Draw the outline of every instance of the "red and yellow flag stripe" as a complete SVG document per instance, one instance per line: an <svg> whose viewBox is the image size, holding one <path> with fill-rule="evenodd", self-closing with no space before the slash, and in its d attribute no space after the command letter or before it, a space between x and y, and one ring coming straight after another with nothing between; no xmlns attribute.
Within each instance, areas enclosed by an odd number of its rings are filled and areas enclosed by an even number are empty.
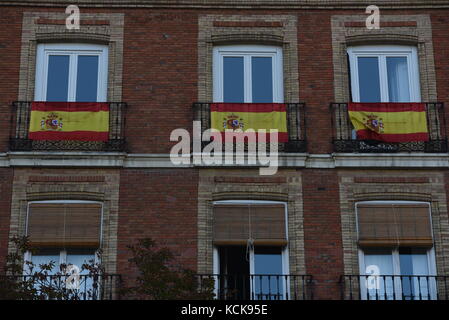
<svg viewBox="0 0 449 320"><path fill-rule="evenodd" d="M211 128L221 131L224 139L226 130L242 130L244 135L246 130L253 129L256 133L257 141L261 135L256 132L264 128L267 132L265 141L270 141L270 129L278 130L278 142L288 142L288 136L286 114L286 105L279 103L215 103L210 105L211 115Z"/></svg>
<svg viewBox="0 0 449 320"><path fill-rule="evenodd" d="M428 141L429 137L427 125L426 110L424 103L350 103L348 106L349 117L357 133L357 138L361 140L376 140L386 142L399 142Z"/></svg>
<svg viewBox="0 0 449 320"><path fill-rule="evenodd" d="M28 137L32 140L69 140L92 141L107 141L109 138L109 103L61 102L33 102L31 108L30 124Z"/></svg>

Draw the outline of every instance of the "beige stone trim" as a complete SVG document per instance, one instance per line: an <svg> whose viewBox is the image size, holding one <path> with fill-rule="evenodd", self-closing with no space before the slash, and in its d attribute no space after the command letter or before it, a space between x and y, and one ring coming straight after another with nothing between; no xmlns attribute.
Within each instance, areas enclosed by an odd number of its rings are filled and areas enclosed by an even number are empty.
<svg viewBox="0 0 449 320"><path fill-rule="evenodd" d="M430 16L425 14L421 15L381 15L380 25L380 29L369 30L363 26L367 17L367 15L334 15L331 22L332 26L333 63L334 67L334 102L347 102L350 100L349 77L349 69L347 61L346 49L350 45L365 44L378 44L380 43L389 44L393 43L398 44L413 44L417 46L418 50L419 69L420 73L421 99L425 102L437 102L436 78L434 60L431 21ZM388 23L397 23L403 21L405 26L388 26ZM359 23L363 25L361 26L344 26L347 22ZM382 22L387 23L387 27L382 27ZM416 22L416 26L413 26L411 22Z"/></svg>
<svg viewBox="0 0 449 320"><path fill-rule="evenodd" d="M51 169L32 169L25 168L14 170L14 176L12 192L10 228L10 237L17 235L21 236L25 235L26 229L27 205L29 201L44 200L88 200L101 201L103 205L102 238L101 246L102 254L102 262L104 265L107 273L116 273L116 268L119 195L120 174L118 170L110 169L102 169L98 170L86 169ZM67 182L55 183L54 181L46 182L30 182L30 177L42 176L72 177L77 175L94 177L105 176L104 182ZM8 250L12 251L14 245L10 242Z"/></svg>
<svg viewBox="0 0 449 320"><path fill-rule="evenodd" d="M211 102L213 98L213 94L212 53L214 45L233 44L239 43L244 44L256 43L261 44L275 44L283 47L283 54L284 100L291 103L299 102L299 84L298 63L297 40L297 20L296 16L290 15L200 15L198 23L199 28L198 41L198 102ZM258 26L257 22L264 22ZM256 26L248 27L252 23Z"/></svg>
<svg viewBox="0 0 449 320"><path fill-rule="evenodd" d="M63 12L24 12L23 16L22 31L22 43L20 67L18 101L31 101L34 99L35 77L36 49L38 42L73 42L100 43L109 45L108 82L108 92L107 97L109 102L120 102L122 94L123 50L123 40L124 14L116 13L81 14L81 24L79 30L67 30L64 23L58 23L65 20L68 16ZM97 21L102 22L95 24L83 24L83 20L87 20L91 23ZM103 22L109 21L108 25ZM45 21L39 23L38 20Z"/></svg>
<svg viewBox="0 0 449 320"><path fill-rule="evenodd" d="M449 226L445 186L444 175L440 173L429 174L429 172L419 171L381 171L371 172L364 170L357 171L340 171L339 174L340 185L339 183L341 219L342 237L344 260L344 271L346 275L350 275L359 274L358 248L357 241L356 222L355 203L359 201L376 200L399 200L420 201L431 202L432 218L437 275L446 275L449 271ZM379 181L383 178L387 179L391 177L409 178L414 180L422 178L428 179L427 183L383 183L379 182L373 183L355 183L355 177L372 177L378 179Z"/></svg>
<svg viewBox="0 0 449 320"><path fill-rule="evenodd" d="M198 273L209 274L213 273L213 245L212 241L213 233L213 216L212 207L213 201L222 200L266 200L283 201L287 202L288 216L288 236L289 262L290 274L306 274L304 246L303 215L302 184L301 175L295 170L282 170L275 177L285 177L285 183L268 183L262 180L258 181L258 170L226 169L205 169L199 171L198 204ZM237 180L234 182L216 182L215 177L245 177L255 180L252 182L240 182Z"/></svg>

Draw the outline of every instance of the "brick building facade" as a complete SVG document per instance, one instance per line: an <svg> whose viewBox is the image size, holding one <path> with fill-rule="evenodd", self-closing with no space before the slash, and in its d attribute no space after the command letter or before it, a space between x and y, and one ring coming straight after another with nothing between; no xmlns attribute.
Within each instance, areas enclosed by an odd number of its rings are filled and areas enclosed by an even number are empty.
<svg viewBox="0 0 449 320"><path fill-rule="evenodd" d="M136 272L128 261L130 253L126 247L140 238L150 237L173 250L181 263L201 274L222 274L225 262L223 250L232 245L215 242L214 206L231 201L241 205L266 201L285 205L286 242L282 246L282 274L311 277L300 286L313 287L313 299L368 298L360 293L363 280L351 280L351 275L359 275L364 259L382 256L394 261L380 273L403 275L401 261L427 259L423 265L410 264L413 272L408 291L432 298L448 298L449 293L441 290L449 281L449 236L448 204L449 181L447 140L449 113L441 106L449 104L449 2L440 0L413 0L379 1L380 29L366 29L366 10L371 1L278 1L256 0L241 1L211 0L128 1L78 0L81 22L79 29L67 29L65 7L73 3L63 0L41 0L23 1L5 0L0 3L0 170L0 265L4 265L7 252L12 249L11 236L26 234L30 204L58 200L102 203L101 236L102 261L109 273L120 274L125 281ZM181 127L192 133L192 120L205 120L195 113L193 104L217 102L214 70L214 48L244 46L278 48L282 53L282 66L277 66L282 76L282 102L303 108L294 117L299 128L290 123L288 129L299 132L295 138L304 142L303 147L281 149L279 170L275 176L260 176L257 166L238 165L228 166L196 164L175 165L170 160L170 132ZM93 146L62 144L37 144L26 139L30 102L35 101L40 87L38 51L46 44L85 44L105 47L107 51L106 101L119 106L110 125L110 144ZM380 145L361 144L352 139L346 104L354 100L353 73L347 48L364 48L401 47L416 53L416 59L407 53L408 65L417 64L416 78L420 101L426 104L430 140L426 142ZM385 245L365 250L361 245L357 216L357 203L409 206L412 213L416 204L428 204L431 220L432 245ZM390 277L376 293L390 297L397 289L386 288L400 281ZM248 267L257 271L257 242ZM283 287L278 298L297 290ZM278 246L268 241L263 248ZM426 286L424 292L416 286Z"/></svg>

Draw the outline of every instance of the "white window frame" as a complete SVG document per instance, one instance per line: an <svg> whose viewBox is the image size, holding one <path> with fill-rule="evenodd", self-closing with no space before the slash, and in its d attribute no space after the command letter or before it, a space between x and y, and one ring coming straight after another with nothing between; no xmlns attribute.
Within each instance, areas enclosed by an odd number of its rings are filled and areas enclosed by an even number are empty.
<svg viewBox="0 0 449 320"><path fill-rule="evenodd" d="M284 211L285 217L285 229L286 239L288 243L288 216L287 203L278 201L252 200L222 200L220 201L214 201L213 203L214 205L223 204L265 204L283 204L285 209ZM288 245L282 247L281 255L282 263L282 275L289 275L289 256ZM219 254L217 246L214 246L213 251L213 275L220 275L220 267ZM255 269L254 270L255 259L254 252L254 248L251 248L249 257L250 275L254 275ZM284 301L288 295L290 297L290 287L288 284L286 289L284 287L283 296ZM219 282L216 278L214 294L218 295L218 290ZM253 284L250 280L250 292L253 292Z"/></svg>
<svg viewBox="0 0 449 320"><path fill-rule="evenodd" d="M421 96L419 70L418 56L416 47L412 46L382 45L371 45L367 46L359 46L349 47L347 50L349 57L351 80L352 98L353 102L360 102L360 93L358 67L358 57L374 57L378 58L381 102L389 102L388 81L387 72L386 57L406 57L407 59L408 72L410 95L410 102L421 102Z"/></svg>
<svg viewBox="0 0 449 320"><path fill-rule="evenodd" d="M103 207L104 209L103 203L98 201L80 200L45 200L43 201L29 201L27 205L26 226L25 230L25 234L28 235L28 228L29 212L30 204L37 203L58 203L62 204L69 203L95 203L101 205L100 232L100 246L94 251L94 255L95 263L96 264L100 263L99 250L102 246L103 224ZM59 250L59 254L60 258L59 261L59 265L66 263L67 259L67 250L63 248L55 248L55 251ZM32 262L32 253L28 250L24 255L24 261L23 270L25 271L27 270L27 266L26 262ZM59 270L59 266L55 265L56 270ZM81 266L78 266L80 269L81 271ZM88 249L94 249L92 248L85 248Z"/></svg>
<svg viewBox="0 0 449 320"><path fill-rule="evenodd" d="M225 46L217 46L213 48L213 102L223 102L224 98L223 71L223 57L244 57L244 103L252 103L252 68L251 57L272 57L273 101L273 103L284 103L283 72L283 65L282 48L277 46L257 45L229 45Z"/></svg>
<svg viewBox="0 0 449 320"><path fill-rule="evenodd" d="M355 203L356 219L356 231L359 235L358 224L358 205L365 204L411 204L409 205L418 204L426 204L429 209L429 213L430 225L433 239L433 235L432 216L431 207L429 202L411 201L363 201ZM388 250L391 249L393 269L393 276L401 276L400 266L399 248L389 248L379 247L379 249L384 249ZM434 247L427 250L427 265L429 272L428 276L437 276L436 266L435 253ZM363 249L359 247L358 251L359 265L359 274L363 276L370 276L371 275L366 273L365 264L365 254ZM399 278L394 278L394 284L396 297L401 297L402 286ZM367 300L367 292L364 280L367 278L363 277L360 280L362 299ZM431 278L429 281L430 285L430 293L432 298L436 297L436 286Z"/></svg>
<svg viewBox="0 0 449 320"><path fill-rule="evenodd" d="M47 43L37 45L36 64L35 87L35 101L46 101L49 55L70 55L69 66L69 72L67 101L72 102L76 100L77 61L76 56L83 55L95 55L99 57L98 70L97 93L97 101L91 102L107 102L108 66L108 46L104 45L86 44L81 43L77 44L67 43Z"/></svg>

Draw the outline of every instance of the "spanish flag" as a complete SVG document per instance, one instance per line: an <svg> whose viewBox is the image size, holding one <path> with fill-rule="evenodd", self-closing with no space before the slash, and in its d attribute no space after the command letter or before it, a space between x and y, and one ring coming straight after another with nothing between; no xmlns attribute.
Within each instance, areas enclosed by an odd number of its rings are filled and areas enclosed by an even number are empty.
<svg viewBox="0 0 449 320"><path fill-rule="evenodd" d="M270 129L278 130L278 142L288 142L288 136L286 114L286 105L279 103L215 103L210 105L211 113L211 128L215 129L221 132L224 139L225 130L242 130L244 135L246 130L253 129L256 133L257 140L258 138L257 130L266 129L266 142L270 142Z"/></svg>
<svg viewBox="0 0 449 320"><path fill-rule="evenodd" d="M357 139L362 140L376 140L386 142L399 142L428 141L429 137L427 125L426 112L425 104L421 103L349 103L348 106L349 117L357 133Z"/></svg>
<svg viewBox="0 0 449 320"><path fill-rule="evenodd" d="M91 141L107 141L109 137L109 106L107 103L65 102L32 102L31 109L30 124L28 137L32 140L68 140Z"/></svg>

